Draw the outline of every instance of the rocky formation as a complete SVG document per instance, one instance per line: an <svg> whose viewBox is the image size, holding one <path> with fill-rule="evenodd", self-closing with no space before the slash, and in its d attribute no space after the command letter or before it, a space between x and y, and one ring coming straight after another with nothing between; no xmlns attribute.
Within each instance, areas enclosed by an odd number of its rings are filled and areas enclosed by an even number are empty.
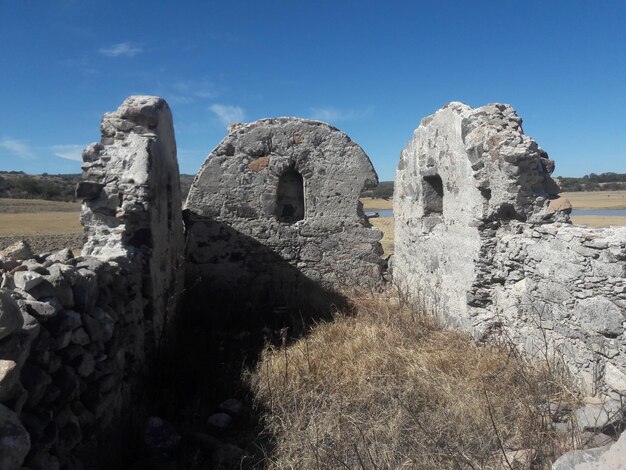
<svg viewBox="0 0 626 470"><path fill-rule="evenodd" d="M552 467L553 470L623 470L626 466L626 462L624 458L626 454L626 434L622 434L617 442L596 448L572 451L565 454L555 461Z"/></svg>
<svg viewBox="0 0 626 470"><path fill-rule="evenodd" d="M394 278L399 287L411 297L426 302L449 323L483 339L490 337L505 338L531 354L564 361L583 390L591 394L599 392L615 399L626 391L626 338L623 325L626 308L626 228L592 230L568 224L571 206L557 196L558 188L550 176L554 166L537 143L523 133L520 120L511 106L496 104L474 109L460 103L452 103L422 121L401 157L397 172L394 210L396 221Z"/></svg>
<svg viewBox="0 0 626 470"><path fill-rule="evenodd" d="M332 286L344 284L373 285L381 281L381 233L368 225L359 201L360 190L377 184L377 176L367 156L360 147L342 132L324 123L293 118L278 118L231 126L228 135L209 156L194 181L186 202L187 252L187 277L190 283L202 283L202 292L231 293L237 298L252 299L254 303L274 296L297 295L298 287L311 282Z"/></svg>

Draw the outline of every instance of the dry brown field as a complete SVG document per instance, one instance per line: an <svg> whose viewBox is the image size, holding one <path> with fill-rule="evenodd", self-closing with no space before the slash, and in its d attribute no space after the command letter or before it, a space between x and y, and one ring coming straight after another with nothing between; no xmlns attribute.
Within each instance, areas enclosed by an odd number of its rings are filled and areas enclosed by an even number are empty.
<svg viewBox="0 0 626 470"><path fill-rule="evenodd" d="M0 198L0 214L7 213L21 213L44 212L69 212L80 213L80 203L76 202L72 202L52 201L36 199L22 199Z"/></svg>
<svg viewBox="0 0 626 470"><path fill-rule="evenodd" d="M80 203L50 201L31 199L8 199L0 198L0 249L20 239L25 239L29 241L35 252L42 252L70 248L77 252L82 244L82 228L79 222Z"/></svg>
<svg viewBox="0 0 626 470"><path fill-rule="evenodd" d="M603 191L581 192L567 192L561 193L561 196L567 198L575 209L626 209L626 190L622 191Z"/></svg>
<svg viewBox="0 0 626 470"><path fill-rule="evenodd" d="M569 192L561 193L561 196L569 199L575 209L626 209L626 191L599 191L595 192ZM622 226L626 226L626 217L613 216L579 215L572 218L573 223L595 227Z"/></svg>
<svg viewBox="0 0 626 470"><path fill-rule="evenodd" d="M371 198L367 198L362 198L360 199L364 206L365 210L378 210L393 209L393 199Z"/></svg>

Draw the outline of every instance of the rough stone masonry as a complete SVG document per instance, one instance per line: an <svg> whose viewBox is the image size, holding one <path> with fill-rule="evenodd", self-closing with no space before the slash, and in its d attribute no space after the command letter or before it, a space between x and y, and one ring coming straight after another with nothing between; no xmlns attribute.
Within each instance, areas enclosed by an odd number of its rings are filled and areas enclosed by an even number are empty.
<svg viewBox="0 0 626 470"><path fill-rule="evenodd" d="M182 289L184 269L183 250L184 243L179 172L172 115L167 103L161 98L149 96L133 96L126 99L116 112L105 114L100 125L102 137L100 142L90 145L83 154L83 180L78 186L76 195L84 200L81 221L86 233L82 254L116 262L142 272L144 276L144 297L151 300L145 309L148 314L145 320L152 325L146 331L153 348L176 309L176 299Z"/></svg>
<svg viewBox="0 0 626 470"><path fill-rule="evenodd" d="M103 453L101 443L126 445L129 419L141 415L141 398L146 375L154 365L154 354L170 332L182 287L185 264L194 276L205 276L210 282L200 301L224 286L240 298L256 300L263 289L296 294L301 287L313 288L318 284L375 283L381 280L380 233L368 226L358 201L361 188L377 184L377 177L365 153L343 133L323 123L290 118L265 120L232 128L228 137L218 146L197 177L188 200L187 253L189 261L185 263L181 199L172 116L167 103L158 97L133 96L101 120L101 140L84 151L83 178L75 193L83 202L81 220L86 236L82 256L75 257L68 249L57 253L33 254L27 244L19 243L0 253L0 468L10 470L26 466L32 470L105 467L114 453Z"/></svg>
<svg viewBox="0 0 626 470"><path fill-rule="evenodd" d="M588 394L600 394L617 399L626 392L626 335L624 331L626 308L626 228L593 229L571 225L569 221L570 204L558 195L558 187L550 176L554 165L535 141L522 133L521 120L510 105L492 104L474 109L462 103L453 102L422 120L401 156L397 171L394 200L395 234L394 280L412 299L419 299L438 311L447 322L482 339L506 337L526 352L541 359L547 353L551 359L562 358L580 387Z"/></svg>
<svg viewBox="0 0 626 470"><path fill-rule="evenodd" d="M2 284L0 291L0 468L10 470L25 466L33 470L73 469L102 467L117 468L115 453L101 451L103 438L120 450L127 444L130 418L141 416L141 400L146 374L154 364L154 353L166 336L175 314L183 277L183 232L178 168L171 113L165 101L158 97L129 97L116 112L105 114L101 126L102 139L84 151L84 181L77 187L77 196L83 200L82 220L86 239L82 256L75 257L68 249L57 253L33 254L27 244L19 243L0 253Z"/></svg>
<svg viewBox="0 0 626 470"><path fill-rule="evenodd" d="M203 292L214 292L218 296L230 293L238 299L251 299L256 308L261 302L280 303L285 297L301 295L304 286L373 285L381 281L382 266L380 241L381 233L368 224L359 201L360 191L379 182L369 159L360 147L341 131L322 122L292 118L275 118L231 126L228 135L209 156L194 180L186 202L187 276L189 283L201 283Z"/></svg>

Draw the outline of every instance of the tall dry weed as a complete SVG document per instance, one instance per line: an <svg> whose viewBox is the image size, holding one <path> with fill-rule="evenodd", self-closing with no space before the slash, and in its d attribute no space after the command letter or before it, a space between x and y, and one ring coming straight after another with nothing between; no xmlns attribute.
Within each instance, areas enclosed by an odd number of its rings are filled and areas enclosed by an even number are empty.
<svg viewBox="0 0 626 470"><path fill-rule="evenodd" d="M408 306L392 302L381 296L360 293L352 296L354 311L336 314L333 321L318 324L294 344L266 347L255 370L247 372L246 378L263 413L264 429L276 446L267 450L267 467L279 469L350 469L547 468L558 444L552 438L549 402L570 399L562 377L540 365L529 364L507 347L481 347L459 332L441 330L432 316L421 314ZM514 451L528 448L526 461L513 458Z"/></svg>

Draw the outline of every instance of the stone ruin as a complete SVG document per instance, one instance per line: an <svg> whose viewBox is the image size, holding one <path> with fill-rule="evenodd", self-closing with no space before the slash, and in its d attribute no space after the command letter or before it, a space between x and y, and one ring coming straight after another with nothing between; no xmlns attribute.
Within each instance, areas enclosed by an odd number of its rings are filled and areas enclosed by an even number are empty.
<svg viewBox="0 0 626 470"><path fill-rule="evenodd" d="M368 224L359 199L362 190L378 185L378 178L367 156L360 147L341 131L322 122L291 118L277 118L230 126L228 135L210 154L194 180L185 205L187 277L189 285L194 285L203 293L211 292L214 299L236 299L245 297L257 311L261 304L280 305L313 289L315 284L330 287L337 285L353 285L374 286L382 281L381 233Z"/></svg>
<svg viewBox="0 0 626 470"><path fill-rule="evenodd" d="M273 305L314 290L318 284L330 289L353 284L375 285L381 281L380 233L368 225L358 199L362 188L377 184L377 177L366 154L343 133L323 123L290 118L270 119L231 128L229 136L217 147L196 178L187 203L185 239L176 148L171 112L165 101L156 97L129 97L118 110L102 117L100 142L90 145L83 154L83 179L75 193L83 202L81 220L85 231L82 255L75 258L69 250L37 255L22 243L0 252L2 284L0 291L0 468L8 470L21 468L40 469L115 467L121 463L106 449L127 447L129 421L142 413L141 397L145 395L146 379L162 346L174 330L187 270L190 286L201 285L204 290L193 290L204 305L208 296L227 292L233 297L254 300L269 299Z"/></svg>
<svg viewBox="0 0 626 470"><path fill-rule="evenodd" d="M2 286L0 295L0 468L10 470L26 465L30 469L91 468L104 465L117 466L112 456L93 451L105 443L123 448L128 437L122 430L131 418L131 408L140 409L134 401L142 395L153 358L167 335L177 310L178 297L183 287L183 232L179 176L171 112L164 100L153 97L131 97L115 112L105 114L101 125L102 141L88 147L83 154L84 181L77 188L77 197L83 200L81 220L84 226L85 242L82 255L75 258L69 250L39 255L32 254L27 245L18 244L4 251L1 258Z"/></svg>
<svg viewBox="0 0 626 470"><path fill-rule="evenodd" d="M35 255L22 243L0 252L0 469L59 469L116 465L107 449L122 447L128 437L123 431L134 413L140 413L146 375L154 368L154 358L174 329L183 291L196 302L233 304L239 309L281 306L306 295L321 295L345 285L377 287L384 281L379 232L369 225L359 202L360 191L377 183L377 177L364 151L340 131L324 123L291 118L268 119L232 126L197 174L183 212L171 112L164 100L154 97L132 97L102 119L100 142L84 150L84 179L76 191L83 201L84 249L76 258L68 251ZM532 355L552 354L561 358L585 393L608 397L601 410L613 409L626 392L626 345L624 327L626 304L626 229L591 229L568 224L571 206L558 195L558 187L550 176L554 166L540 146L521 131L521 120L509 105L491 105L476 109L453 102L423 121L400 158L394 200L396 231L393 281L404 295L436 311L444 321L483 340L504 338Z"/></svg>
<svg viewBox="0 0 626 470"><path fill-rule="evenodd" d="M454 101L422 121L401 156L397 170L394 200L395 232L394 281L411 298L429 304L448 323L481 339L506 339L533 356L545 360L545 355L562 360L587 395L602 394L617 400L626 393L626 228L592 229L569 224L570 203L558 196L558 187L549 175L555 166L536 142L523 133L520 119L510 105L493 104L474 109Z"/></svg>

